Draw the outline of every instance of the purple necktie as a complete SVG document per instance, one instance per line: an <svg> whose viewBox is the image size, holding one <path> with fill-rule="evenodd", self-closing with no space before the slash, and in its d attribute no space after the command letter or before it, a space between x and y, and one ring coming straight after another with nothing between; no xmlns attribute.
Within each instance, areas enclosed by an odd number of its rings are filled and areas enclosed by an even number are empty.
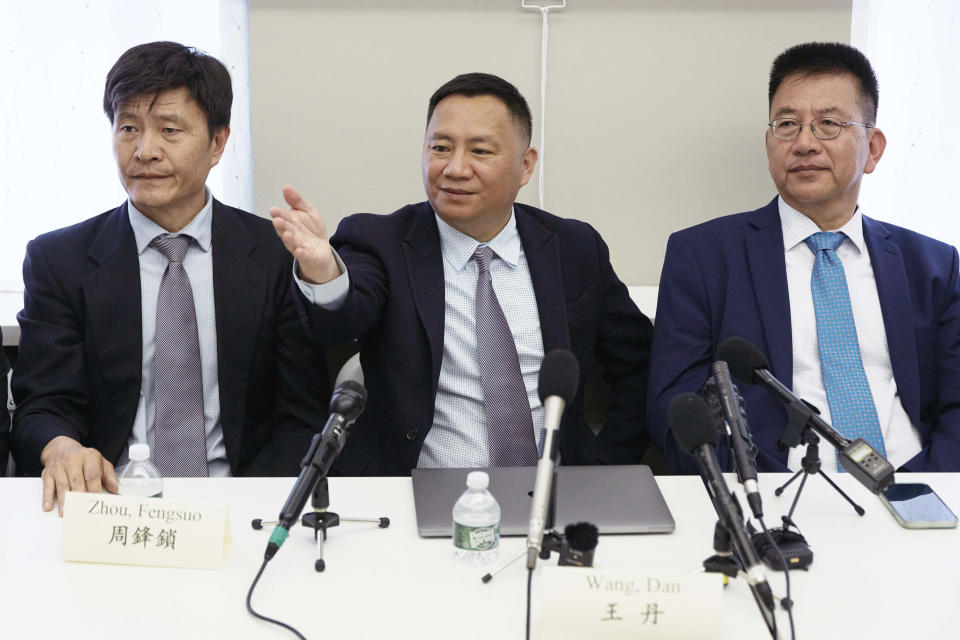
<svg viewBox="0 0 960 640"><path fill-rule="evenodd" d="M530 466L537 463L537 451L530 408L520 368L515 341L492 286L490 267L493 251L487 246L479 246L472 255L478 266L478 276L475 301L477 356L487 416L490 466Z"/></svg>
<svg viewBox="0 0 960 640"><path fill-rule="evenodd" d="M157 236L151 244L168 258L169 262L161 281L157 299L154 364L153 371L155 411L154 430L154 457L156 465L162 476L198 477L208 475L203 400L203 387L197 321L191 283L182 263L193 238L183 235L173 237Z"/></svg>

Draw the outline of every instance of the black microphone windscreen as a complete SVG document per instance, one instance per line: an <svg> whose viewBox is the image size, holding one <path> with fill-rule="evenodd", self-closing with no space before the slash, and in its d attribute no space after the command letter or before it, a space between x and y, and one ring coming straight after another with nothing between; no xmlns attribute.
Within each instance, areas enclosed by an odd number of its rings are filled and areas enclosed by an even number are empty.
<svg viewBox="0 0 960 640"><path fill-rule="evenodd" d="M598 544L598 528L591 523L585 522L580 522L567 525L564 530L564 535L570 548L576 551L587 552L594 550Z"/></svg>
<svg viewBox="0 0 960 640"><path fill-rule="evenodd" d="M339 384L334 390L332 394L329 409L331 413L341 415L350 422L356 419L362 412L365 408L367 397L367 393L365 387L355 380L345 380Z"/></svg>
<svg viewBox="0 0 960 640"><path fill-rule="evenodd" d="M716 443L717 432L711 411L706 403L698 394L686 392L677 395L671 401L668 409L670 426L676 440L683 450L692 453L702 445Z"/></svg>
<svg viewBox="0 0 960 640"><path fill-rule="evenodd" d="M567 405L571 402L576 394L579 381L579 367L577 359L568 349L554 349L544 356L541 366L538 381L538 393L542 403L549 396L559 396Z"/></svg>
<svg viewBox="0 0 960 640"><path fill-rule="evenodd" d="M730 337L720 342L715 359L727 362L730 370L739 381L746 384L752 384L754 379L754 372L758 369L770 369L769 362L762 352L747 340L737 337Z"/></svg>

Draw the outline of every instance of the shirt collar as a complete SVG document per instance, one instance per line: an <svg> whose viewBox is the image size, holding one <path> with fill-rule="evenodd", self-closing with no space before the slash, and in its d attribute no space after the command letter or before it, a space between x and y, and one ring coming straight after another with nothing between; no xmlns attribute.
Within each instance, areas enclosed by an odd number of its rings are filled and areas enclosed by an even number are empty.
<svg viewBox="0 0 960 640"><path fill-rule="evenodd" d="M808 217L785 202L782 198L778 198L778 204L784 243L784 250L789 251L799 244L804 242L806 238L822 230ZM843 232L861 254L865 249L861 207L858 206L850 220L842 227L834 231Z"/></svg>
<svg viewBox="0 0 960 640"><path fill-rule="evenodd" d="M206 252L211 249L212 229L212 195L209 189L206 189L206 201L203 207L184 229L177 233L170 233L164 229L137 209L128 198L128 216L134 233L138 254L142 254L156 237L162 235L174 236L181 235L187 235L193 238L200 249Z"/></svg>
<svg viewBox="0 0 960 640"><path fill-rule="evenodd" d="M435 213L440 239L442 256L456 272L462 271L470 261L477 247L483 245L489 246L497 256L512 268L516 268L519 262L519 257L521 246L520 238L516 226L515 213L512 209L511 215L503 229L490 241L482 243L456 229L447 223Z"/></svg>

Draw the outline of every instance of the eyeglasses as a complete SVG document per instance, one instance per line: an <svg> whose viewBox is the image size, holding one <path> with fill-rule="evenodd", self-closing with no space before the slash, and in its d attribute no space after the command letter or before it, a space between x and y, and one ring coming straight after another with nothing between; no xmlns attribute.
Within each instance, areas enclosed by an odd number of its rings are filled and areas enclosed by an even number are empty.
<svg viewBox="0 0 960 640"><path fill-rule="evenodd" d="M853 125L862 126L868 129L875 128L870 124L844 121L831 117L821 117L813 119L809 123L810 129L814 136L821 140L833 139L839 136L844 127ZM792 119L776 119L768 124L774 136L782 140L793 140L798 137L805 123Z"/></svg>

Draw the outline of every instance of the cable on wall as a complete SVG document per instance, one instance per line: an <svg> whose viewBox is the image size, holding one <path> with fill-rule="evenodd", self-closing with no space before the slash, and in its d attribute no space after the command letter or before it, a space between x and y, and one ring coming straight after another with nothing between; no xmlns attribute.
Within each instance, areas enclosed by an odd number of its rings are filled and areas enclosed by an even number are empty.
<svg viewBox="0 0 960 640"><path fill-rule="evenodd" d="M538 10L542 15L541 61L540 128L538 189L539 207L544 209L544 179L546 100L547 74L548 26L548 14L550 10L566 8L566 0L559 4L552 4L542 6L522 0L520 5L525 9Z"/></svg>

